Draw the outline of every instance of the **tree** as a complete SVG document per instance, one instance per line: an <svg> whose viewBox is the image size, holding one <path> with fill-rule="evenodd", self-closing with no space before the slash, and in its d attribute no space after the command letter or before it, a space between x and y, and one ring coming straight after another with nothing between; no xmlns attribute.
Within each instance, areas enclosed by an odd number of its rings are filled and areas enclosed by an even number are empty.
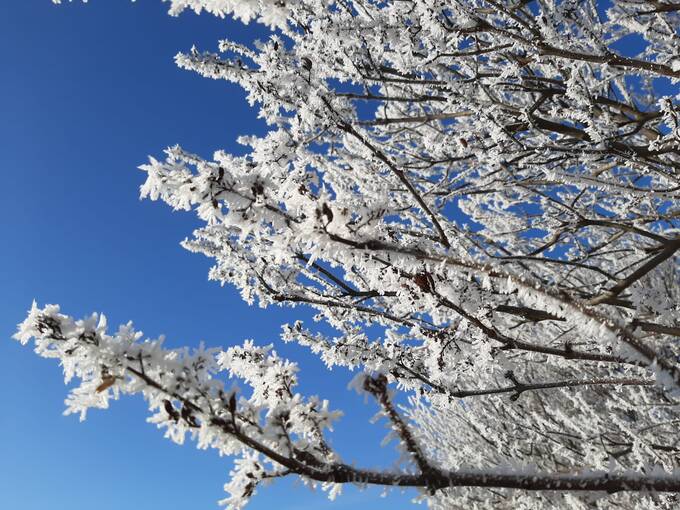
<svg viewBox="0 0 680 510"><path fill-rule="evenodd" d="M165 350L160 340L146 340L128 324L109 335L103 314L77 321L60 313L58 305L34 306L14 337L26 344L33 337L38 355L60 359L67 377L81 380L67 398L67 411L82 414L123 394L141 393L148 400L154 422L179 444L188 432L200 446L236 456L226 506L240 509L262 481L292 475L335 495L345 483L417 487L432 508L591 508L598 500L625 508L671 507L680 488L677 391L679 386L680 112L679 4L668 1L619 0L605 6L589 0L430 0L387 2L372 0L171 0L172 15L186 8L261 22L272 29L270 38L249 47L222 40L219 54L192 51L177 56L178 66L241 85L270 128L266 136L241 138L251 152L239 157L219 152L209 161L175 146L140 168L148 174L141 195L197 214L205 223L183 246L215 259L210 278L236 286L246 301L263 307L309 305L334 332L296 322L284 326L283 339L311 348L328 365L359 369L353 386L374 398L403 453L402 471L369 471L344 462L327 441L326 431L340 417L325 400L295 393L298 365L250 342L224 350ZM225 373L250 385L248 392L225 387Z"/></svg>

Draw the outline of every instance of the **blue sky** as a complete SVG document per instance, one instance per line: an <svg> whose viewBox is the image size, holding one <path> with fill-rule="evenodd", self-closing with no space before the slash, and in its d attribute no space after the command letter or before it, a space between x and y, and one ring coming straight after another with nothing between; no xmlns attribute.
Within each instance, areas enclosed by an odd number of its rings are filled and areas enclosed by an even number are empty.
<svg viewBox="0 0 680 510"><path fill-rule="evenodd" d="M2 195L0 202L0 429L0 507L12 510L205 509L216 508L231 462L190 446L177 447L145 420L147 414L140 398L117 401L109 411L91 412L86 423L61 415L66 392L58 365L9 340L34 298L39 304L60 303L65 313L81 317L93 311L104 311L112 325L131 320L150 337L166 333L168 345L230 345L251 337L263 343L277 342L281 323L310 313L248 308L234 291L207 280L208 259L184 251L178 244L198 224L191 214L173 213L167 206L137 199L143 174L135 168L150 154L160 156L164 147L180 142L186 149L209 157L215 149L243 150L233 142L239 134L260 134L264 128L238 88L177 69L172 56L195 45L212 51L221 37L247 42L264 35L261 28L189 13L172 19L160 0L96 1L55 6L48 0L4 0L0 2L0 160ZM279 346L278 350L302 363L303 390L321 394L347 413L332 441L346 458L367 466L390 465L396 457L393 447L377 447L385 432L384 426L366 424L376 408L345 388L351 374L338 370L328 373L316 359L294 346ZM259 492L249 509L360 508L364 509L405 508L412 494L380 497L380 491L352 492L332 503L291 482L280 482Z"/></svg>

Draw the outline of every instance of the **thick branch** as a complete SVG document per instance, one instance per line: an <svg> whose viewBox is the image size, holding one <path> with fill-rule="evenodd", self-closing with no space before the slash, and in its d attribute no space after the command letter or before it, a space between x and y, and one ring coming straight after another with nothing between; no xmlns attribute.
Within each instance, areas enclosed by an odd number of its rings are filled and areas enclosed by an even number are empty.
<svg viewBox="0 0 680 510"><path fill-rule="evenodd" d="M507 393L513 393L512 398L515 401L524 391L533 391L546 389L565 388L570 388L584 386L652 386L655 384L652 380L632 378L596 378L579 380L577 379L571 379L562 381L526 384L518 382L513 375L507 378L513 381L513 385L505 387L474 390L461 390L450 392L450 395L457 398L465 398L473 396L480 396Z"/></svg>
<svg viewBox="0 0 680 510"><path fill-rule="evenodd" d="M288 469L292 473L305 476L318 481L338 483L357 483L387 486L418 487L434 490L453 487L510 488L528 490L586 491L605 491L609 492L651 490L659 492L680 492L680 478L668 476L613 475L604 472L575 475L564 475L548 473L498 473L486 470L471 470L447 471L430 468L426 471L416 474L365 470L338 463L311 465L279 453L256 440L244 434L231 422L219 417L212 415L209 423L218 427L224 432L233 436L245 445L255 450ZM179 398L184 404L197 412L208 413L195 404L167 390L140 371L127 367L129 371L146 383L174 398Z"/></svg>
<svg viewBox="0 0 680 510"><path fill-rule="evenodd" d="M396 410L389 397L387 386L387 379L381 375L376 377L367 377L364 382L364 389L375 397L393 425L406 449L411 455L418 466L422 474L432 473L433 469L412 433L407 425Z"/></svg>
<svg viewBox="0 0 680 510"><path fill-rule="evenodd" d="M660 252L645 263L627 277L614 286L594 298L590 299L586 304L595 305L603 303L619 294L624 290L658 266L674 255L677 250L680 249L680 237L668 242Z"/></svg>

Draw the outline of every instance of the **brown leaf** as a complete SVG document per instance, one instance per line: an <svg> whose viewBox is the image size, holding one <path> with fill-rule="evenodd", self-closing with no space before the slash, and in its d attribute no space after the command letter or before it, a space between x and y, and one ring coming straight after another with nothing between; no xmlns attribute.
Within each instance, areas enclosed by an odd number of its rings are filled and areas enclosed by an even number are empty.
<svg viewBox="0 0 680 510"><path fill-rule="evenodd" d="M414 283L422 290L425 292L430 293L434 290L434 282L431 275L427 273L419 273L415 275L414 274L413 279Z"/></svg>
<svg viewBox="0 0 680 510"><path fill-rule="evenodd" d="M103 392L114 384L116 379L114 376L108 375L103 377L101 384L96 388L96 392L99 393Z"/></svg>

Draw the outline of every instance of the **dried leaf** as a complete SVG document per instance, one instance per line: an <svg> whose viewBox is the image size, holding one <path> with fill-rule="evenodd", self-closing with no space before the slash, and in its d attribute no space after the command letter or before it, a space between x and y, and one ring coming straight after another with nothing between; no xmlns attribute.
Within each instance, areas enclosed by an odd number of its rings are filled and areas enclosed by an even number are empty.
<svg viewBox="0 0 680 510"><path fill-rule="evenodd" d="M101 384L96 388L96 393L100 393L106 390L114 384L116 379L114 376L108 375L103 377Z"/></svg>

